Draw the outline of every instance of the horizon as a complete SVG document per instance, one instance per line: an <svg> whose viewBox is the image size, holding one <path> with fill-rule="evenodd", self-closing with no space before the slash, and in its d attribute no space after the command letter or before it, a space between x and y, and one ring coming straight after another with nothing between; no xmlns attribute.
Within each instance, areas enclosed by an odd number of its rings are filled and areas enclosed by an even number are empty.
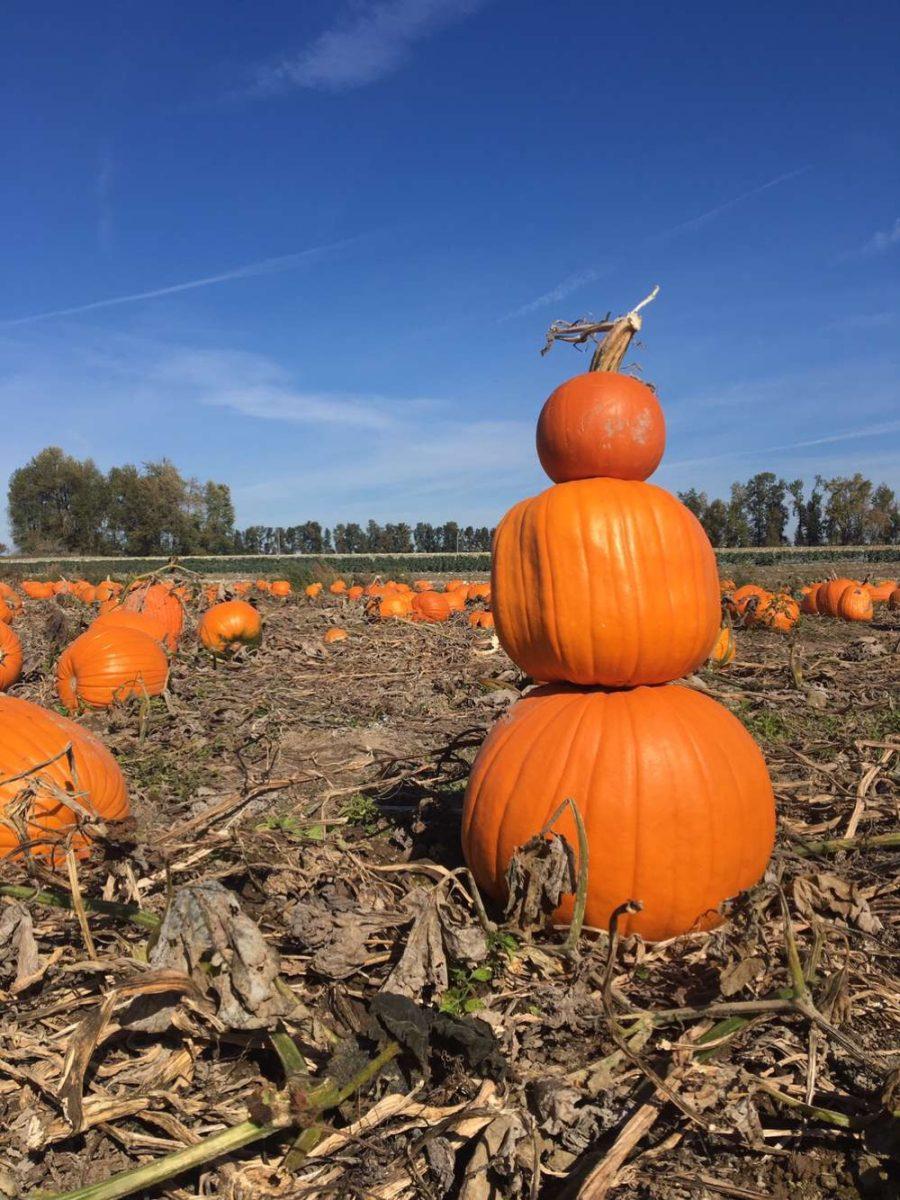
<svg viewBox="0 0 900 1200"><path fill-rule="evenodd" d="M50 5L44 22L17 0L7 21L7 186L0 201L8 284L0 314L0 389L8 428L0 461L1 482L48 443L102 467L168 457L186 474L230 483L240 525L424 520L493 526L514 502L548 485L534 455L534 420L547 394L588 362L565 345L539 357L551 321L625 312L660 283L631 360L657 386L668 424L667 454L651 482L725 497L731 482L767 469L787 478L862 474L896 488L900 482L900 155L895 55L900 16L884 3L866 23L819 6L728 13L708 3L690 14L605 12L581 2L558 5L549 24L544 5L497 0L372 0L358 4L268 4L265 17L163 3L148 11Z"/></svg>

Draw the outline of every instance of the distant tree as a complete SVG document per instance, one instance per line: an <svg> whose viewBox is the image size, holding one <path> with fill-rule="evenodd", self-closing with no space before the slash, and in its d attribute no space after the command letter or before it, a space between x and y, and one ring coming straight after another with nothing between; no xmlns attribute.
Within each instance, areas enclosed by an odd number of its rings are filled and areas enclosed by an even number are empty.
<svg viewBox="0 0 900 1200"><path fill-rule="evenodd" d="M439 549L439 536L431 523L418 522L414 530L414 538L415 550L420 553L433 553Z"/></svg>
<svg viewBox="0 0 900 1200"><path fill-rule="evenodd" d="M102 473L90 459L80 461L68 455L58 447L48 447L11 475L8 499L10 527L16 545L25 553L51 552L97 552L103 549L106 538L107 483Z"/></svg>
<svg viewBox="0 0 900 1200"><path fill-rule="evenodd" d="M233 543L235 513L228 485L209 481L203 486L202 499L202 515L200 531L200 538L204 551L211 554L227 554Z"/></svg>
<svg viewBox="0 0 900 1200"><path fill-rule="evenodd" d="M759 546L781 545L785 540L785 529L789 515L786 503L787 485L771 472L760 472L747 481L744 490L744 503L752 544Z"/></svg>
<svg viewBox="0 0 900 1200"><path fill-rule="evenodd" d="M715 499L709 503L702 518L702 522L706 532L713 546L722 546L727 544L725 539L728 523L728 509L724 501L720 499Z"/></svg>
<svg viewBox="0 0 900 1200"><path fill-rule="evenodd" d="M864 534L867 542L875 544L889 544L895 542L900 534L900 510L893 490L884 483L873 489L869 508L864 518Z"/></svg>
<svg viewBox="0 0 900 1200"><path fill-rule="evenodd" d="M751 532L745 509L746 492L744 486L736 482L731 485L730 497L726 511L726 518L725 545L736 548L751 545Z"/></svg>
<svg viewBox="0 0 900 1200"><path fill-rule="evenodd" d="M460 531L457 523L453 521L448 521L442 526L438 532L439 549L444 552L455 552L459 548L459 535Z"/></svg>
<svg viewBox="0 0 900 1200"><path fill-rule="evenodd" d="M857 472L852 478L838 477L823 481L823 487L827 497L825 508L825 525L828 541L832 544L860 544L864 541L866 530L866 519L870 506L873 488L871 482Z"/></svg>
<svg viewBox="0 0 900 1200"><path fill-rule="evenodd" d="M685 491L678 492L678 498L702 523L709 506L709 501L706 492L699 492L694 487Z"/></svg>

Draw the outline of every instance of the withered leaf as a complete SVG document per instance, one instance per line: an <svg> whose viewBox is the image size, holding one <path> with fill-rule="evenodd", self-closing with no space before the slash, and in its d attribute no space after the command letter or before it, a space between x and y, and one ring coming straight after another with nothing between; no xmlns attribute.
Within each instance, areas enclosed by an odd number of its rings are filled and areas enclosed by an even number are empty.
<svg viewBox="0 0 900 1200"><path fill-rule="evenodd" d="M562 836L552 835L548 837L537 836L515 851L507 871L506 879L509 896L505 912L507 919L521 929L526 930L542 926L557 907L565 894L574 893L576 886L575 860L571 848Z"/></svg>
<svg viewBox="0 0 900 1200"><path fill-rule="evenodd" d="M9 905L0 912L0 977L14 976L10 991L19 993L41 978L43 970L33 929L32 917L26 906L17 902Z"/></svg>

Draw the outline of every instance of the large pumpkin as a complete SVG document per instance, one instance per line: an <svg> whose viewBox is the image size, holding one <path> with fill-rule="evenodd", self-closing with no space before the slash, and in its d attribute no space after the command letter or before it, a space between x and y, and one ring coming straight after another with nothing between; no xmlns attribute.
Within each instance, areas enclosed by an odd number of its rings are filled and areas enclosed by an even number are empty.
<svg viewBox="0 0 900 1200"><path fill-rule="evenodd" d="M158 696L165 688L168 678L168 662L161 644L143 631L108 625L89 629L66 648L58 660L56 672L57 693L68 711L75 711L81 707L104 708L132 696Z"/></svg>
<svg viewBox="0 0 900 1200"><path fill-rule="evenodd" d="M130 591L126 597L123 606L127 611L142 612L157 618L162 622L166 631L165 640L168 650L175 652L184 622L184 607L181 601L168 586L158 583L140 585Z"/></svg>
<svg viewBox="0 0 900 1200"><path fill-rule="evenodd" d="M858 582L844 577L839 577L825 582L821 585L817 594L816 601L819 612L832 617L838 616L838 607L842 593L849 587L859 586Z"/></svg>
<svg viewBox="0 0 900 1200"><path fill-rule="evenodd" d="M608 692L552 684L532 691L495 724L476 759L466 794L463 817L463 850L479 886L499 900L506 894L505 873L515 850L536 835L566 798L574 799L584 820L590 849L586 924L606 928L613 909L631 899L642 902L642 912L624 919L622 929L656 941L718 924L720 903L759 881L772 851L775 829L774 797L763 756L742 724L727 709L699 693L677 685ZM578 853L575 822L567 809L554 827ZM573 898L568 896L557 913L560 920L571 919Z"/></svg>
<svg viewBox="0 0 900 1200"><path fill-rule="evenodd" d="M19 638L8 625L0 623L0 692L4 692L18 680L21 674L23 662L22 648Z"/></svg>
<svg viewBox="0 0 900 1200"><path fill-rule="evenodd" d="M164 646L166 641L167 631L165 624L158 618L145 612L133 612L126 610L120 606L94 619L88 629L101 629L115 626L123 628L138 630L147 634Z"/></svg>
<svg viewBox="0 0 900 1200"><path fill-rule="evenodd" d="M544 404L537 424L537 452L544 470L557 483L599 476L630 480L645 480L657 469L665 448L666 432L663 411L653 391L645 384L630 376L613 372L591 371L568 380L557 388Z"/></svg>
<svg viewBox="0 0 900 1200"><path fill-rule="evenodd" d="M255 646L260 642L262 627L260 613L246 601L234 600L217 604L205 611L199 623L198 633L203 646L214 654L223 654L239 645Z"/></svg>
<svg viewBox="0 0 900 1200"><path fill-rule="evenodd" d="M706 660L720 629L720 603L716 562L711 545L697 518L671 494L649 483L600 478L556 485L516 505L502 520L495 536L491 601L500 640L512 659L535 679L617 687L670 681L695 669Z"/></svg>
<svg viewBox="0 0 900 1200"><path fill-rule="evenodd" d="M126 783L114 758L102 744L78 724L24 700L0 694L0 782L0 857L8 855L20 847L19 826L23 827L33 853L52 854L54 846L75 823L75 813L64 803L67 794L75 798L79 807L108 820L124 819L129 811Z"/></svg>

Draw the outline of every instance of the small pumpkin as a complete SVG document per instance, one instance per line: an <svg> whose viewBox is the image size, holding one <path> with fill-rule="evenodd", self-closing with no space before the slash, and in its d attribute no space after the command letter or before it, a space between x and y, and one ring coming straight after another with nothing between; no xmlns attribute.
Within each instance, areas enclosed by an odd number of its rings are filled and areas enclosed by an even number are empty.
<svg viewBox="0 0 900 1200"><path fill-rule="evenodd" d="M276 580L271 583L270 589L270 593L273 597L280 598L285 598L291 595L293 590L290 581L286 580ZM306 593L309 594L308 588Z"/></svg>
<svg viewBox="0 0 900 1200"><path fill-rule="evenodd" d="M606 929L613 909L631 899L642 902L642 912L622 918L619 930L657 941L720 923L719 905L760 880L772 851L775 831L774 797L764 758L742 723L721 705L694 690L676 685L615 690L579 688L561 684L537 688L520 700L493 726L474 763L464 802L462 836L465 856L479 886L498 901L506 895L506 872L515 851L537 835L567 797L575 799L584 822L590 854L585 922ZM574 819L567 808L553 827L575 849L578 845ZM570 921L574 897L568 895L555 916Z"/></svg>
<svg viewBox="0 0 900 1200"><path fill-rule="evenodd" d="M800 612L806 615L814 615L818 613L818 596L819 590L823 585L820 583L815 583L801 587L801 593Z"/></svg>
<svg viewBox="0 0 900 1200"><path fill-rule="evenodd" d="M0 597L7 607L11 609L14 615L18 614L22 611L23 603L21 596L9 585L0 580Z"/></svg>
<svg viewBox="0 0 900 1200"><path fill-rule="evenodd" d="M83 707L104 708L133 696L156 696L165 689L168 679L168 662L161 644L145 632L114 625L89 628L66 648L58 660L56 671L57 692L64 706L71 712Z"/></svg>
<svg viewBox="0 0 900 1200"><path fill-rule="evenodd" d="M414 591L421 592L426 592L434 590L433 585L429 580L420 579L413 582Z"/></svg>
<svg viewBox="0 0 900 1200"><path fill-rule="evenodd" d="M118 582L108 579L98 584L95 590L95 600L100 603L106 602L118 596L122 590L122 585Z"/></svg>
<svg viewBox="0 0 900 1200"><path fill-rule="evenodd" d="M0 692L4 692L20 679L23 663L23 655L20 640L14 631L7 625L0 623Z"/></svg>
<svg viewBox="0 0 900 1200"><path fill-rule="evenodd" d="M881 603L889 601L891 595L897 586L896 580L883 580L866 586L869 591L874 603Z"/></svg>
<svg viewBox="0 0 900 1200"><path fill-rule="evenodd" d="M255 647L261 639L262 623L259 612L250 604L241 600L233 600L214 605L205 611L199 622L198 635L203 646L215 655L225 654L240 645Z"/></svg>
<svg viewBox="0 0 900 1200"><path fill-rule="evenodd" d="M231 591L238 596L243 596L249 593L253 585L248 581L243 580L235 582L231 586Z"/></svg>
<svg viewBox="0 0 900 1200"><path fill-rule="evenodd" d="M347 590L347 583L342 579L338 579L331 583L329 587L329 592L334 595L343 595Z"/></svg>
<svg viewBox="0 0 900 1200"><path fill-rule="evenodd" d="M754 617L754 623L779 632L788 632L793 628L800 616L800 608L796 601L790 596L786 594L777 594L768 598L759 605Z"/></svg>
<svg viewBox="0 0 900 1200"><path fill-rule="evenodd" d="M492 612L484 610L475 610L468 615L468 624L474 628L488 629L493 630L495 626L494 617Z"/></svg>
<svg viewBox="0 0 900 1200"><path fill-rule="evenodd" d="M736 644L731 625L725 624L721 628L708 660L712 665L720 668L730 665L734 660L736 653Z"/></svg>
<svg viewBox="0 0 900 1200"><path fill-rule="evenodd" d="M467 590L467 599L469 602L490 601L491 597L491 590L490 583L476 583L469 586Z"/></svg>
<svg viewBox="0 0 900 1200"><path fill-rule="evenodd" d="M305 593L308 598L313 599L319 596L323 589L323 584L320 582L316 582L305 587ZM273 594L277 594L274 591L276 585L272 584Z"/></svg>
<svg viewBox="0 0 900 1200"><path fill-rule="evenodd" d="M872 597L865 588L861 586L848 586L842 592L839 599L837 609L837 616L844 620L854 622L867 622L873 619L873 606Z"/></svg>
<svg viewBox="0 0 900 1200"><path fill-rule="evenodd" d="M360 585L354 585L347 589L347 597L353 601L360 599L364 594L364 588Z"/></svg>
<svg viewBox="0 0 900 1200"><path fill-rule="evenodd" d="M590 371L567 380L553 392L543 406L537 425L537 453L545 472L556 483L601 476L627 480L646 480L657 468L664 452L666 438L665 417L654 392L645 384L631 376L607 371Z"/></svg>
<svg viewBox="0 0 900 1200"><path fill-rule="evenodd" d="M732 590L728 606L735 616L744 617L754 597L757 603L751 608L751 614L756 611L762 602L769 598L770 594L767 590L756 584L747 584Z"/></svg>
<svg viewBox="0 0 900 1200"><path fill-rule="evenodd" d="M323 636L323 643L330 644L346 640L348 637L347 631L339 627L332 627L327 630Z"/></svg>
<svg viewBox="0 0 900 1200"><path fill-rule="evenodd" d="M401 594L385 595L378 601L377 614L381 619L401 618L408 617L412 611L412 603L411 598Z"/></svg>
<svg viewBox="0 0 900 1200"><path fill-rule="evenodd" d="M255 585L256 590L262 593L269 593L271 588L271 583L266 579L260 578L255 581Z"/></svg>
<svg viewBox="0 0 900 1200"><path fill-rule="evenodd" d="M32 853L61 859L61 842L76 823L76 815L65 803L66 794L77 796L78 806L110 821L123 819L129 814L128 794L122 773L108 749L80 725L25 700L0 694L0 795L0 858L22 851L22 834ZM75 842L82 853L87 843L81 835Z"/></svg>

